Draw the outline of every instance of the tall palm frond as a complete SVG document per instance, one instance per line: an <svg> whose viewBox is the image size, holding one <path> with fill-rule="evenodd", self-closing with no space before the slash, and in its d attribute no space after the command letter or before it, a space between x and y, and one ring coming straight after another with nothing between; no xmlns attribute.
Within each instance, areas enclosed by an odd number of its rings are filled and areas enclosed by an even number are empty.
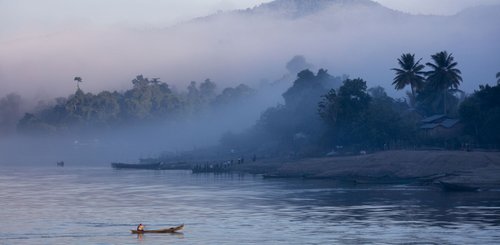
<svg viewBox="0 0 500 245"><path fill-rule="evenodd" d="M454 61L454 58L452 54L448 54L447 51L442 51L431 56L434 63L427 62L426 65L432 69L424 74L428 75L427 76L427 80L431 88L443 91L443 101L446 102L446 93L449 88L458 89L458 87L462 81L461 72L460 70L456 68L458 63ZM446 103L444 103L444 114L446 114Z"/></svg>
<svg viewBox="0 0 500 245"><path fill-rule="evenodd" d="M393 84L396 90L404 89L408 85L410 85L413 98L416 97L415 93L419 91L423 87L424 81L424 74L425 74L423 70L425 66L420 63L421 59L415 62L415 54L405 53L407 54L402 54L400 58L398 58L398 63L401 68L392 68L391 70L395 71L396 75L393 80Z"/></svg>

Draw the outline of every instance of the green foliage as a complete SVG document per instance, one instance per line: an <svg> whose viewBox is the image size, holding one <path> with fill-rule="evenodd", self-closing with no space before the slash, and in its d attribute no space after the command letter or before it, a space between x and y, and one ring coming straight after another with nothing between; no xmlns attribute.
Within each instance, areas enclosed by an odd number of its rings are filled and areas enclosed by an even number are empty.
<svg viewBox="0 0 500 245"><path fill-rule="evenodd" d="M187 94L174 93L167 84L162 82L157 78L150 79L139 74L132 81L132 88L122 93L105 91L95 94L85 93L79 88L67 98L59 98L56 104L33 113L26 114L17 124L18 130L24 132L58 132L77 129L105 128L133 122L144 122L154 120L166 120L174 117L190 115L207 109L213 106L234 103L239 100L246 99L255 92L246 85L240 85L234 88L226 88L222 94L216 95L216 84L209 79L197 86L196 82L192 82L187 88ZM75 76L75 81L80 82L81 78Z"/></svg>
<svg viewBox="0 0 500 245"><path fill-rule="evenodd" d="M439 114L443 114L443 109L446 103L446 110L448 115L454 116L458 115L457 113L459 102L459 98L454 94L460 90L447 89L443 91L437 90L427 82L425 86L417 95L416 100L416 107L419 112L423 115L428 116ZM443 93L446 93L446 96L443 96Z"/></svg>
<svg viewBox="0 0 500 245"><path fill-rule="evenodd" d="M459 111L461 120L464 124L464 129L465 133L472 137L477 143L484 144L493 144L498 146L500 143L500 85L492 86L487 85L485 86L480 86L480 90L476 91L461 104Z"/></svg>
<svg viewBox="0 0 500 245"><path fill-rule="evenodd" d="M216 84L209 79L206 79L202 84L201 82L199 89L199 93L201 98L201 102L204 104L208 104L215 98L216 94Z"/></svg>
<svg viewBox="0 0 500 245"><path fill-rule="evenodd" d="M430 86L438 90L442 90L450 88L454 88L457 89L459 85L462 81L461 75L461 71L458 69L456 67L458 63L454 61L454 57L450 53L449 55L446 51L442 51L431 56L434 63L427 62L426 65L430 67L432 70L427 72L427 79L429 82Z"/></svg>
<svg viewBox="0 0 500 245"><path fill-rule="evenodd" d="M53 106L34 113L27 113L18 123L18 130L22 132L54 132L64 130L68 128L82 128L108 127L132 121L139 121L164 118L173 115L181 110L179 96L172 93L167 84L163 83L156 78L151 80L139 74L135 79L132 80L133 88L123 93L104 91L96 95L89 93L84 93L79 87L74 94L65 99L58 99L57 104ZM81 82L81 78L75 76L75 81Z"/></svg>
<svg viewBox="0 0 500 245"><path fill-rule="evenodd" d="M386 94L382 87L371 88L368 93L365 80L359 79L348 79L344 81L344 85L339 88L338 93L334 90L330 90L329 93L323 96L323 100L319 104L319 113L321 118L329 125L325 140L329 146L338 145L343 145L351 148L368 149L382 149L384 145L397 140L407 140L411 137L408 132L411 132L411 123L405 121L401 115L403 103L395 101Z"/></svg>
<svg viewBox="0 0 500 245"><path fill-rule="evenodd" d="M327 70L320 69L316 75L309 70L304 70L298 73L297 78L294 82L293 86L286 91L283 95L285 102L286 109L300 118L293 118L300 121L304 120L308 121L313 118L317 118L317 106L321 98L321 96L328 92L328 84L332 84L334 80L338 79L328 74Z"/></svg>
<svg viewBox="0 0 500 245"><path fill-rule="evenodd" d="M238 100L246 98L253 95L256 91L244 84L241 84L233 88L229 87L224 89L221 94L217 95L213 102L215 106L216 105L230 105L238 102Z"/></svg>
<svg viewBox="0 0 500 245"><path fill-rule="evenodd" d="M344 81L343 85L339 88L338 93L334 90L330 90L319 104L319 114L328 125L329 129L328 137L337 145L349 145L355 143L360 143L360 138L363 136L359 134L359 127L362 120L365 116L365 114L371 99L367 91L366 82L359 78L357 79L348 79Z"/></svg>
<svg viewBox="0 0 500 245"><path fill-rule="evenodd" d="M269 135L265 142L279 142L279 146L282 151L290 151L300 155L308 155L317 150L316 148L320 146L318 142L324 131L325 126L317 113L317 108L322 96L328 92L332 85L336 84L339 79L328 74L327 70L321 69L315 74L309 70L304 70L298 73L297 78L292 85L283 95L286 104L270 108L263 113L257 123L257 127L262 135Z"/></svg>
<svg viewBox="0 0 500 245"><path fill-rule="evenodd" d="M193 115L205 110L206 110L215 99L216 95L216 84L209 79L206 80L197 86L197 82L193 81L188 85L187 89L187 93L183 99L184 103L184 111L189 115Z"/></svg>

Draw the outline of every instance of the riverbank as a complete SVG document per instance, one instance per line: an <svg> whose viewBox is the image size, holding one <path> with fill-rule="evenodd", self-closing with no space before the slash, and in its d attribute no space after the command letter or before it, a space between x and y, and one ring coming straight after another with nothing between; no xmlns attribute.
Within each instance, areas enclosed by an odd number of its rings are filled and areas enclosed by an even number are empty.
<svg viewBox="0 0 500 245"><path fill-rule="evenodd" d="M234 166L233 170L258 174L263 174L267 177L284 178L327 178L351 181L359 183L398 183L408 182L437 183L442 182L467 185L482 188L500 188L500 152L476 152L454 151L384 151L371 154L354 156L344 156L317 158L308 158L295 160L279 159L268 159Z"/></svg>

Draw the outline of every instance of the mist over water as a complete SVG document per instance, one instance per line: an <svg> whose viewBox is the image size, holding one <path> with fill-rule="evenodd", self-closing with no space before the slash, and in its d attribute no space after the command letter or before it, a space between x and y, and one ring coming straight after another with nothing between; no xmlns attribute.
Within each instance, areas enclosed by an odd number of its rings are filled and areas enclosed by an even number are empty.
<svg viewBox="0 0 500 245"><path fill-rule="evenodd" d="M60 128L54 132L49 131L40 134L16 133L15 128L20 117L4 128L5 132L0 139L0 163L6 165L52 165L59 161L64 161L70 165L107 165L111 162L137 162L139 158L157 157L163 154L174 155L181 152L199 149L219 144L222 135L226 133L240 133L254 126L263 111L282 102L281 95L290 84L289 80L285 79L276 83L263 83L260 88L244 99L228 97L231 101L213 105L209 108L202 109L191 115L179 115L170 117L138 121L132 121L122 124L111 124L100 127L91 127L87 129L69 128ZM295 69L300 69L305 64L297 63ZM15 115L6 115L12 119Z"/></svg>
<svg viewBox="0 0 500 245"><path fill-rule="evenodd" d="M211 15L190 19L167 13L199 1L108 1L99 4L95 1L48 0L41 9L32 0L21 0L7 3L0 0L0 204L0 220L6 225L0 232L0 244L297 244L497 244L500 238L500 205L496 159L500 132L499 86L482 86L481 91L471 94L481 84L497 84L495 76L500 70L500 4L474 7L443 16L408 14L379 5L390 0L268 0L253 8L230 11L217 11L243 6L231 1L217 1ZM391 68L406 66L397 58L419 62L426 71L439 61L436 57L458 62L455 80L435 79L440 69L422 75L422 87L407 93L407 80L399 79L397 91L392 83L396 73ZM147 163L182 163L182 169L193 167L193 171L179 170L116 170L109 163ZM134 235L129 232L140 223L146 224L146 229L157 229L186 224L183 233ZM429 129L448 127L455 131L436 136ZM458 187L472 192L447 192L457 179ZM228 171L197 174L200 164L210 171ZM173 7L146 12L144 6ZM88 10L88 16L67 17L73 13ZM424 124L422 119L433 115L437 120ZM241 173L236 171L265 173L265 177ZM386 183L411 180L412 184L397 185ZM24 13L17 21L16 10ZM133 11L122 11L138 4ZM482 161L466 161L476 157Z"/></svg>
<svg viewBox="0 0 500 245"><path fill-rule="evenodd" d="M452 16L412 15L392 10L371 1L288 1L280 0L250 9L224 12L162 28L130 28L122 26L78 26L45 35L38 35L11 41L4 41L0 47L0 96L14 91L22 97L22 106L2 116L9 125L10 131L24 112L33 112L44 103L49 106L54 98L74 93L75 83L71 78L78 76L85 78L80 85L85 92L123 91L129 88L131 78L143 73L146 77L158 77L173 89L183 90L189 82L207 78L217 82L219 89L243 83L257 89L258 93L248 103L197 116L186 121L157 122L145 125L134 125L127 128L114 128L82 135L50 137L33 141L3 137L3 159L33 156L51 161L73 158L81 162L105 162L112 158L123 160L154 155L162 151L178 151L216 144L224 132L238 133L252 126L264 110L283 102L281 95L292 83L300 69L284 65L298 54L307 58L298 68L327 69L331 75L340 76L344 74L365 79L369 87L383 86L390 96L404 97L392 88L393 73L389 69L396 66L396 60L401 53L410 52L427 62L431 54L444 49L450 51L459 63L464 79L461 89L470 93L480 84L493 83L500 59L496 54L500 40L499 21L500 6L471 8ZM57 146L64 151L51 153L51 147ZM99 150L100 154L90 154L83 149ZM103 155L101 161L92 158ZM38 150L43 156L32 154ZM2 105L10 105L3 100ZM268 85L261 86L265 80Z"/></svg>

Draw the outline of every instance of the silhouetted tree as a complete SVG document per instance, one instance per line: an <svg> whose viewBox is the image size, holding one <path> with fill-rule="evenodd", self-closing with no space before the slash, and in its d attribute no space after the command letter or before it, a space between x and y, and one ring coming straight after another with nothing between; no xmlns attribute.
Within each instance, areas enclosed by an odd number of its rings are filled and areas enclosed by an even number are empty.
<svg viewBox="0 0 500 245"><path fill-rule="evenodd" d="M82 78L80 77L74 77L74 81L76 81L77 85L77 90L81 89L79 87L79 83L83 82Z"/></svg>
<svg viewBox="0 0 500 245"><path fill-rule="evenodd" d="M410 100L416 98L416 92L423 87L424 80L424 76L425 72L423 70L425 66L420 63L421 59L415 62L415 54L405 53L407 54L402 54L398 61L400 68L392 68L391 70L395 71L396 75L392 83L397 91L403 89L410 84L412 97Z"/></svg>
<svg viewBox="0 0 500 245"><path fill-rule="evenodd" d="M328 125L327 140L328 144L342 145L353 150L369 149L383 149L383 147L391 142L404 140L408 141L414 132L411 121L404 119L401 113L407 111L408 105L404 102L396 101L387 95L385 91L382 87L375 87L367 90L366 82L361 79L346 79L343 85L337 91L332 89L327 94L323 96L323 100L319 104L319 113L321 117Z"/></svg>
<svg viewBox="0 0 500 245"><path fill-rule="evenodd" d="M463 103L461 103L459 111L461 120L464 124L464 129L465 133L473 137L476 142L484 144L494 144L498 148L500 145L500 85L494 86L493 87L488 85L483 86L481 85L479 90L474 92L471 96L467 97Z"/></svg>
<svg viewBox="0 0 500 245"><path fill-rule="evenodd" d="M238 101L244 98L247 98L255 93L255 92L256 91L244 84L241 84L234 88L230 87L226 88L222 91L222 93L217 96L216 97L213 103L215 105L229 105Z"/></svg>
<svg viewBox="0 0 500 245"><path fill-rule="evenodd" d="M329 136L333 138L336 144L349 145L356 143L360 143L364 137L362 132L359 129L369 105L371 98L367 91L366 82L362 79L359 78L355 79L346 79L343 84L337 91L333 89L323 96L323 100L318 105L319 114L324 121L328 124L330 131Z"/></svg>
<svg viewBox="0 0 500 245"><path fill-rule="evenodd" d="M208 104L215 98L216 94L216 84L209 79L208 78L203 82L199 85L200 96L203 104Z"/></svg>
<svg viewBox="0 0 500 245"><path fill-rule="evenodd" d="M457 89L461 82L462 82L461 71L456 68L457 64L454 60L453 54L448 54L447 51L442 51L431 56L434 63L425 63L432 69L426 73L428 82L430 87L434 89L443 93L443 108L444 106L443 114L447 114L447 107L446 98L448 93L448 89L452 88Z"/></svg>

